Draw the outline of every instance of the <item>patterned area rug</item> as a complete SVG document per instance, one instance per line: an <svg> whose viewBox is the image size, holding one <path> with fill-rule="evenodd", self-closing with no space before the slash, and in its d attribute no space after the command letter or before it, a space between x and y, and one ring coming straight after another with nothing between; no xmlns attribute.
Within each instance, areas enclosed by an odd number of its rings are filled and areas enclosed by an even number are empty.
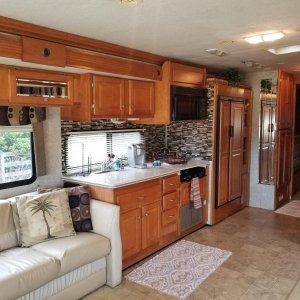
<svg viewBox="0 0 300 300"><path fill-rule="evenodd" d="M184 299L194 291L199 285L225 261L229 258L232 253L224 250L199 244L191 241L181 240L168 248L128 274L125 278L136 283L147 286L174 297Z"/></svg>
<svg viewBox="0 0 300 300"><path fill-rule="evenodd" d="M275 213L277 213L291 216L300 218L300 200L295 200L288 203L282 207L276 210Z"/></svg>

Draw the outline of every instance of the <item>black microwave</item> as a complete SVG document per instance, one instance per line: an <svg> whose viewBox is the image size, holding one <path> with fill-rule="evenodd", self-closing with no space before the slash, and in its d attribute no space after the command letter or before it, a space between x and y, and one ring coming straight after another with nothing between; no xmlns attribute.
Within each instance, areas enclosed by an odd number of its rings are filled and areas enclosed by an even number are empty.
<svg viewBox="0 0 300 300"><path fill-rule="evenodd" d="M207 93L207 89L201 88L203 89L175 86L171 86L171 121L184 120L198 120L207 118L207 100L208 102Z"/></svg>

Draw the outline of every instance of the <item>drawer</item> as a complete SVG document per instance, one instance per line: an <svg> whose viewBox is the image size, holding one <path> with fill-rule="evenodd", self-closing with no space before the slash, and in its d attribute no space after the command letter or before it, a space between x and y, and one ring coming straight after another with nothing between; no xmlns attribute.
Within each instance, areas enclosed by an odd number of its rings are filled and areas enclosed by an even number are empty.
<svg viewBox="0 0 300 300"><path fill-rule="evenodd" d="M156 185L151 187L124 194L117 196L117 203L120 207L120 211L122 212L137 208L148 204L153 203L161 199L161 187L160 185Z"/></svg>
<svg viewBox="0 0 300 300"><path fill-rule="evenodd" d="M167 195L163 196L163 210L167 210L176 206L178 206L179 202L179 191L175 191L177 192L173 192Z"/></svg>
<svg viewBox="0 0 300 300"><path fill-rule="evenodd" d="M176 176L172 176L165 178L162 180L163 184L163 193L165 194L174 191L176 191L179 186L180 186L180 179L178 175L174 175Z"/></svg>
<svg viewBox="0 0 300 300"><path fill-rule="evenodd" d="M174 207L162 213L162 226L165 226L169 224L174 222L178 222L178 207Z"/></svg>

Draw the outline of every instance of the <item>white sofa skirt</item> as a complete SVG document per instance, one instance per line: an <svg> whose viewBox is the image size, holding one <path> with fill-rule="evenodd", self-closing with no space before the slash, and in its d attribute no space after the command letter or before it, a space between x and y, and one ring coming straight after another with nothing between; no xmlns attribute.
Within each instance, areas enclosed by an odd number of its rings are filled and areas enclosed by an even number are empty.
<svg viewBox="0 0 300 300"><path fill-rule="evenodd" d="M56 300L72 300L79 299L85 295L100 287L106 283L106 259L104 256L103 258L78 268L58 278L53 280L41 287L17 299L18 300L43 300L47 299Z"/></svg>

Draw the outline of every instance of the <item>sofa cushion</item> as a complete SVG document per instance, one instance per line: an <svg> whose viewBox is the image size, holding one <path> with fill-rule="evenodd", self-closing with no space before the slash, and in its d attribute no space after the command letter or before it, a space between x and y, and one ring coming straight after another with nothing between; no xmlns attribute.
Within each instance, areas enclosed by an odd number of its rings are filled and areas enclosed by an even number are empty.
<svg viewBox="0 0 300 300"><path fill-rule="evenodd" d="M90 211L90 198L88 186L83 186L77 185L79 186L64 188L68 193L70 209L71 209L71 214L75 231L80 232L87 232L93 229ZM38 188L37 192L40 194L49 192L54 191L60 190L62 188Z"/></svg>
<svg viewBox="0 0 300 300"><path fill-rule="evenodd" d="M38 288L57 277L60 270L60 264L59 260L29 248L11 248L11 249L0 252L0 283L1 299L14 299L28 293L28 292Z"/></svg>
<svg viewBox="0 0 300 300"><path fill-rule="evenodd" d="M74 236L66 237L59 239L53 240L49 240L45 242L37 244L31 247L33 249L47 255L52 256L59 260L61 264L60 276L69 272L78 267L88 263L92 262L101 258L105 256L110 253L111 248L109 239L103 236L94 233L88 232L81 232Z"/></svg>
<svg viewBox="0 0 300 300"><path fill-rule="evenodd" d="M18 246L16 230L14 224L12 210L9 201L5 200L0 200L0 251L1 251L14 247Z"/></svg>
<svg viewBox="0 0 300 300"><path fill-rule="evenodd" d="M64 190L63 190L37 195L16 197L17 208L19 217L20 229L21 233L20 237L22 242L22 247L28 247L44 241L48 239L64 237L76 234L72 222L68 200L68 193Z"/></svg>

